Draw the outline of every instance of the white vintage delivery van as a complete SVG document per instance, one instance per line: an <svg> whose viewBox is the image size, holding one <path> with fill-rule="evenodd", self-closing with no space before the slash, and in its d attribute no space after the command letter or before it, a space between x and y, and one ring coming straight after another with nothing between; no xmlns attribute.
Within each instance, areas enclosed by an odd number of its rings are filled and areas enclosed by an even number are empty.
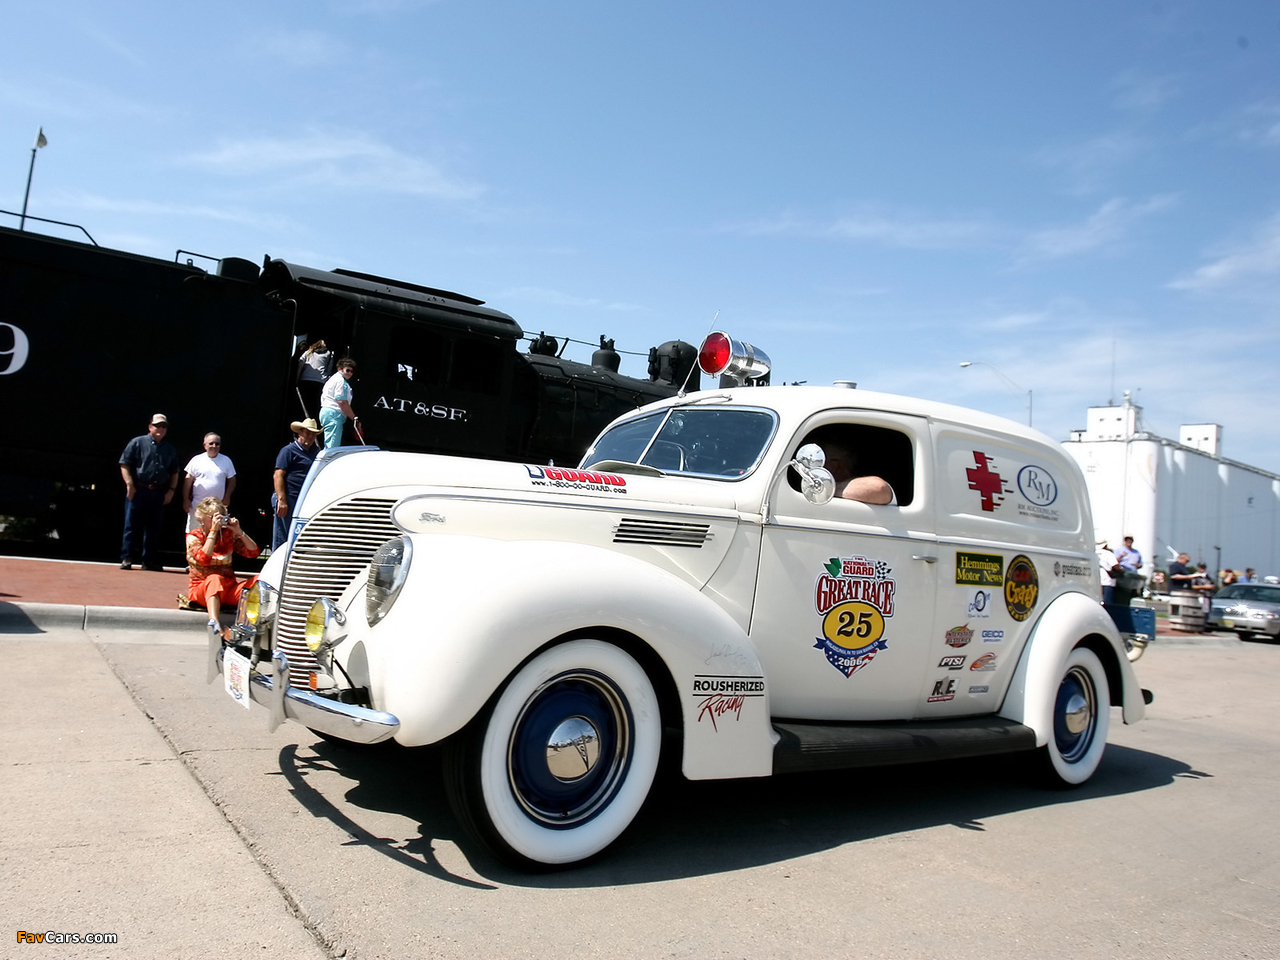
<svg viewBox="0 0 1280 960"><path fill-rule="evenodd" d="M222 672L233 698L268 706L272 725L290 718L331 739L445 745L446 788L457 817L479 842L506 861L531 868L573 863L601 852L627 828L649 793L662 752L671 750L686 778L740 778L1022 751L1053 783L1079 785L1098 769L1112 716L1139 721L1151 696L1138 686L1117 628L1101 606L1089 505L1079 468L1047 436L1009 421L945 404L839 387L744 386L698 391L643 407L609 425L575 468L363 450L323 454L307 480L288 546L271 558L226 637L210 632L210 678ZM749 378L764 365L759 350L714 333L700 351L705 372ZM866 485L875 486L874 502L850 498Z"/></svg>

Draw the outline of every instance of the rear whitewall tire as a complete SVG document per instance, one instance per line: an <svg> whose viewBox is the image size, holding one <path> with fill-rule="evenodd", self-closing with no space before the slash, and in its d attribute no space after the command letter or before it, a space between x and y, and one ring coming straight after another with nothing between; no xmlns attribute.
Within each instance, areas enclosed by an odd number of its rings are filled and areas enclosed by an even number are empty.
<svg viewBox="0 0 1280 960"><path fill-rule="evenodd" d="M642 667L621 648L598 640L577 639L547 649L520 668L474 724L446 751L450 800L460 821L498 857L514 865L553 867L575 863L599 853L620 836L641 809L654 779L661 748L661 718L653 686ZM550 742L561 738L568 745L561 751L552 750Z"/></svg>
<svg viewBox="0 0 1280 960"><path fill-rule="evenodd" d="M1060 672L1058 686L1053 698L1052 724L1047 745L1041 749L1043 771L1053 786L1074 787L1084 783L1096 772L1105 750L1110 716L1110 690L1105 670L1097 655L1087 647L1076 647L1068 655Z"/></svg>

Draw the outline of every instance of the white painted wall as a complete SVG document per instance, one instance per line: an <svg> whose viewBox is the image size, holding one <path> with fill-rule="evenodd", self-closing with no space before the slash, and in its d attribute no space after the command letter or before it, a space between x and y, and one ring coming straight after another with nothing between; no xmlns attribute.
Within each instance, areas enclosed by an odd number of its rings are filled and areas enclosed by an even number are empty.
<svg viewBox="0 0 1280 960"><path fill-rule="evenodd" d="M1280 476L1197 450L1183 444L1141 432L1138 407L1128 406L1089 409L1088 429L1074 433L1062 446L1079 464L1086 478L1096 533L1117 547L1125 534L1132 535L1145 560L1142 572L1149 576L1154 566L1167 567L1171 549L1190 553L1193 563L1204 561L1215 574L1219 564L1241 570L1252 566L1260 576L1280 574Z"/></svg>

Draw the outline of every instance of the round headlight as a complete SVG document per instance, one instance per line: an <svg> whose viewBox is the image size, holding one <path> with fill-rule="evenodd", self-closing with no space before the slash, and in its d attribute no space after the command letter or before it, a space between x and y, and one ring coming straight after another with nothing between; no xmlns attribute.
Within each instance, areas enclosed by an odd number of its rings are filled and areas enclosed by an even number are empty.
<svg viewBox="0 0 1280 960"><path fill-rule="evenodd" d="M402 536L385 543L378 548L370 562L366 593L367 622L372 626L381 620L389 611L405 581L412 557L412 544L408 537Z"/></svg>

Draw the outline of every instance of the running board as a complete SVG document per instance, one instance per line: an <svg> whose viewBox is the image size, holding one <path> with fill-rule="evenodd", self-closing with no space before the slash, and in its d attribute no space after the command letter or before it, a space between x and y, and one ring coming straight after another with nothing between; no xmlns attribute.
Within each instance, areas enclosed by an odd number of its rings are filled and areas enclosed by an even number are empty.
<svg viewBox="0 0 1280 960"><path fill-rule="evenodd" d="M773 774L807 771L848 769L980 756L1033 750L1036 746L1035 732L1027 726L997 717L988 716L944 721L903 722L887 724L823 724L776 720L773 725L780 738L774 749Z"/></svg>

